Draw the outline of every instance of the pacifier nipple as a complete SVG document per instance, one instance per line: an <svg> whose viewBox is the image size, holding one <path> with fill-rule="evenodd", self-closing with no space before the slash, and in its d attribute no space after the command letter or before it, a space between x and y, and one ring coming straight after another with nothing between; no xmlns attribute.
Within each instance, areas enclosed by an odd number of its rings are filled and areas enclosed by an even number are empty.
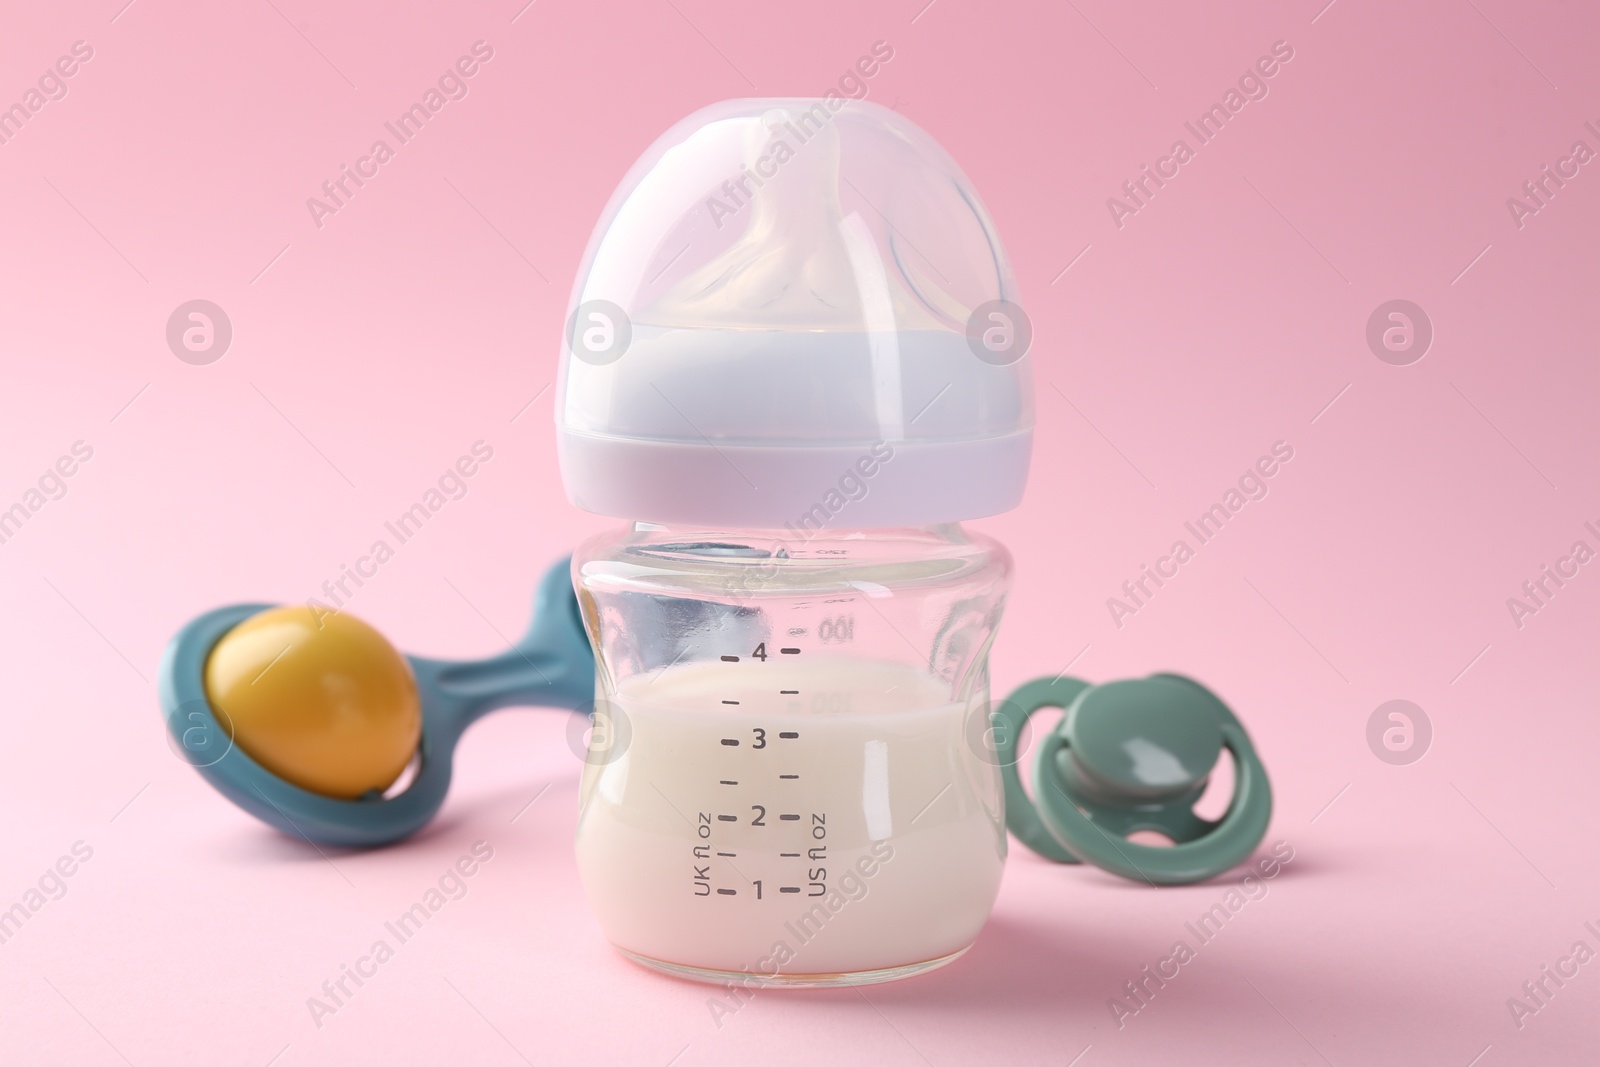
<svg viewBox="0 0 1600 1067"><path fill-rule="evenodd" d="M415 754L423 725L417 685L404 658L377 630L350 615L317 613L306 607L286 606L263 611L236 625L215 644L204 666L205 693L218 718L245 754L285 781L322 796L350 799L385 790L399 778Z"/></svg>
<svg viewBox="0 0 1600 1067"><path fill-rule="evenodd" d="M1078 794L1107 803L1134 804L1172 800L1205 785L1222 750L1221 719L1210 704L1195 700L1184 702L1152 700L1147 680L1127 680L1099 685L1076 706L1066 727L1071 741L1057 756L1058 769Z"/></svg>

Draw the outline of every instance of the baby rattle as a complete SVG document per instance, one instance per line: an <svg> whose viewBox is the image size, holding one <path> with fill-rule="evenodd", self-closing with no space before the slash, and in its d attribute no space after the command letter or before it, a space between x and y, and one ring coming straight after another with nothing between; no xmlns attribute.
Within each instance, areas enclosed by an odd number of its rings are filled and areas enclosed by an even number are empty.
<svg viewBox="0 0 1600 1067"><path fill-rule="evenodd" d="M514 705L540 705L587 711L593 704L594 660L573 592L567 559L549 568L536 591L532 621L526 635L505 653L482 661L452 662L402 655L374 628L348 614L317 612L308 607L242 604L219 608L189 621L167 645L160 668L158 694L169 732L180 755L235 804L285 833L327 845L369 847L400 841L426 824L439 809L449 787L454 749L465 728L491 710ZM391 796L385 793L415 764L415 776Z"/></svg>

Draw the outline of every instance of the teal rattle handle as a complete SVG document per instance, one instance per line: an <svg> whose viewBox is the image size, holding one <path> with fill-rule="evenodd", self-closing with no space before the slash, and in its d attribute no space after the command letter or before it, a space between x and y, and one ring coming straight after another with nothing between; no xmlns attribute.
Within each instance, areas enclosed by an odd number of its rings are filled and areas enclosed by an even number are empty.
<svg viewBox="0 0 1600 1067"><path fill-rule="evenodd" d="M439 742L451 733L450 746L467 726L489 712L510 706L552 706L587 712L592 707L594 662L571 583L569 559L563 559L548 569L536 593L532 621L525 635L505 652L484 660L459 662L408 656L423 704L426 734L432 724Z"/></svg>

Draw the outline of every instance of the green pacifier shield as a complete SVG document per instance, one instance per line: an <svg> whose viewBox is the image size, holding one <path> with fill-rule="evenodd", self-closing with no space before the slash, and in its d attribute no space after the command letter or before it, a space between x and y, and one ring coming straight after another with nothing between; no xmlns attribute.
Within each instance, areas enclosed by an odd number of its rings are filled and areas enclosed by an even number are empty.
<svg viewBox="0 0 1600 1067"><path fill-rule="evenodd" d="M1244 860L1264 836L1272 807L1266 772L1236 716L1204 686L1175 674L1090 686L1072 679L1030 682L1015 692L993 712L998 733L1015 743L1028 717L1041 707L1064 707L1062 722L1041 741L1035 756L1036 804L1028 799L1016 770L1014 752L1003 752L1008 826L1026 846L1058 862L1086 861L1128 878L1155 884L1183 884L1214 876ZM1193 812L1224 747L1232 752L1237 770L1234 796L1223 818L1212 822ZM1138 845L1125 838L1138 831L1158 831L1174 843L1169 847Z"/></svg>

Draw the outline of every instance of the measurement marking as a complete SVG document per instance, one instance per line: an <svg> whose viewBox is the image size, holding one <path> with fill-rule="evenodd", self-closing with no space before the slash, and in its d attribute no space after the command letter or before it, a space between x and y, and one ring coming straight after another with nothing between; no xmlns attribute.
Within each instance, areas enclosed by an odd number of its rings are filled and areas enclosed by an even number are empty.
<svg viewBox="0 0 1600 1067"><path fill-rule="evenodd" d="M725 705L736 705L740 704L740 701L736 700L722 700L721 703Z"/></svg>
<svg viewBox="0 0 1600 1067"><path fill-rule="evenodd" d="M780 780L798 780L800 776L797 774L780 774L779 776Z"/></svg>
<svg viewBox="0 0 1600 1067"><path fill-rule="evenodd" d="M719 888L717 891L719 895L736 895L737 890L731 889Z"/></svg>
<svg viewBox="0 0 1600 1067"><path fill-rule="evenodd" d="M736 780L721 780L719 784L735 786L739 784Z"/></svg>
<svg viewBox="0 0 1600 1067"><path fill-rule="evenodd" d="M801 817L799 814L783 814L779 816L781 821L799 821Z"/></svg>
<svg viewBox="0 0 1600 1067"><path fill-rule="evenodd" d="M779 888L780 893L792 894L801 892L801 888L797 886L783 886Z"/></svg>
<svg viewBox="0 0 1600 1067"><path fill-rule="evenodd" d="M738 855L733 852L719 852L716 854L720 857L735 857Z"/></svg>
<svg viewBox="0 0 1600 1067"><path fill-rule="evenodd" d="M780 653L786 655L795 655L799 654L801 650L798 648L780 648Z"/></svg>
<svg viewBox="0 0 1600 1067"><path fill-rule="evenodd" d="M802 853L794 852L789 853L780 853L780 858L799 858Z"/></svg>
<svg viewBox="0 0 1600 1067"><path fill-rule="evenodd" d="M733 815L719 815L718 817L719 821L728 822L737 822L737 817Z"/></svg>
<svg viewBox="0 0 1600 1067"><path fill-rule="evenodd" d="M724 662L739 662L740 657L736 655L723 655L719 658Z"/></svg>
<svg viewBox="0 0 1600 1067"><path fill-rule="evenodd" d="M794 690L782 690L779 695L798 695L800 691Z"/></svg>
<svg viewBox="0 0 1600 1067"><path fill-rule="evenodd" d="M797 739L799 736L798 732L792 731L784 731L779 733L780 739Z"/></svg>
<svg viewBox="0 0 1600 1067"><path fill-rule="evenodd" d="M722 746L737 747L740 743L738 739L724 738L721 741Z"/></svg>

